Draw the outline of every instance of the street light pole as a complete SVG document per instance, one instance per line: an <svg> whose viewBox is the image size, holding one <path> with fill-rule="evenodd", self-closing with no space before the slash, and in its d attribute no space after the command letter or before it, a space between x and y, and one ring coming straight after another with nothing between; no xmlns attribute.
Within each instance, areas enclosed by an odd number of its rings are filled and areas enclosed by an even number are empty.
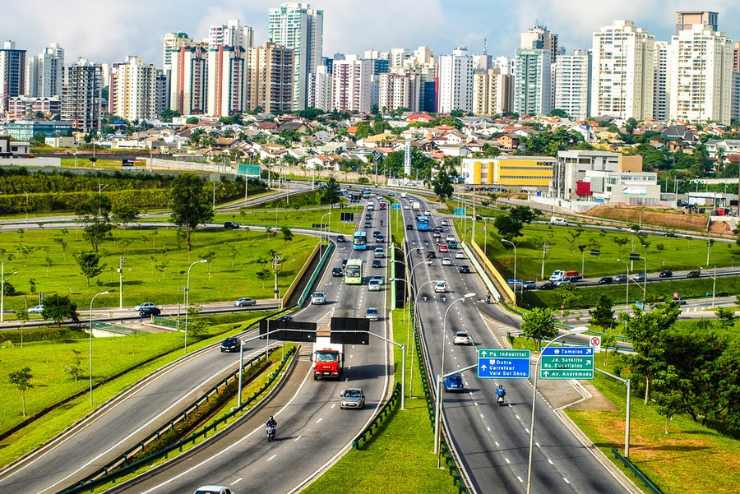
<svg viewBox="0 0 740 494"><path fill-rule="evenodd" d="M538 373L539 363L544 352L548 348L554 343L560 339L567 336L581 333L587 330L587 327L579 327L561 334L549 342L547 344L540 352L536 360L534 374L534 378L532 396L532 412L530 425L527 481L526 493L531 494L532 466L535 421L536 399L536 390L538 382Z"/></svg>
<svg viewBox="0 0 740 494"><path fill-rule="evenodd" d="M5 290L4 277L4 262L0 262L0 322L4 322L4 294Z"/></svg>
<svg viewBox="0 0 740 494"><path fill-rule="evenodd" d="M448 307L445 312L443 318L443 328L441 366L441 371L437 377L437 389L436 402L435 423L434 432L435 436L434 453L435 455L439 453L440 447L440 417L442 410L441 383L444 370L446 339L446 326L447 316L451 308L457 303L473 297L475 296L475 293L470 292L454 300Z"/></svg>
<svg viewBox="0 0 740 494"><path fill-rule="evenodd" d="M501 241L512 245L514 249L514 287L516 291L517 275L517 248L515 243L511 241L502 238Z"/></svg>
<svg viewBox="0 0 740 494"><path fill-rule="evenodd" d="M95 298L100 295L105 295L109 293L108 291L103 291L95 294L91 299L89 311L89 383L90 405L92 409L93 405L93 384L92 361L92 357L93 325L92 326L93 318L92 311Z"/></svg>
<svg viewBox="0 0 740 494"><path fill-rule="evenodd" d="M185 293L185 327L184 350L187 354L187 342L189 315L189 311L190 307L189 302L189 296L190 274L191 269L197 264L206 263L208 262L205 258L192 262L187 271L187 275Z"/></svg>

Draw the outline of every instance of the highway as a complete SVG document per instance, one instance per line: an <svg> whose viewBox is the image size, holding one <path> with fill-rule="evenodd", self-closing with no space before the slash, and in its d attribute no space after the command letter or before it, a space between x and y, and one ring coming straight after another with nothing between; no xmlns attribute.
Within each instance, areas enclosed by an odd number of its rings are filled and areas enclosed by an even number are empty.
<svg viewBox="0 0 740 494"><path fill-rule="evenodd" d="M307 373L294 397L282 407L273 411L278 424L277 440L271 444L266 441L263 425L245 424L229 435L234 441L217 441L191 457L159 469L156 474L116 492L147 493L173 493L192 492L200 485L223 485L239 492L272 493L293 491L335 458L354 438L371 418L384 399L389 388L389 357L387 345L378 339L371 337L369 346L345 346L345 377L340 381L315 381ZM319 287L327 295L328 305L306 307L294 320L327 322L332 314L345 317L364 317L366 307L375 306L382 315L387 314L386 291L368 292L367 286L345 285L342 278L332 278L331 268L340 264L341 259L359 257L366 261L365 275L381 275L387 278L386 260L382 261L382 268L370 268L372 249L362 252L352 251L351 242L339 243ZM345 387L362 387L368 401L364 410L341 410L338 405L338 395ZM387 230L387 212L379 211L374 214L373 229ZM383 315L382 320L371 322L371 332L388 337L387 321ZM383 227L378 226L380 219L384 221ZM309 343L302 353L311 348Z"/></svg>
<svg viewBox="0 0 740 494"><path fill-rule="evenodd" d="M478 380L472 372L463 375L466 388L463 394L444 393L443 412L449 424L453 440L461 456L465 468L477 492L526 492L529 429L532 391L531 383L523 380ZM477 346L454 346L451 341L456 331L465 329L480 348L493 348L502 346L481 317L479 305L488 292L476 274L460 274L454 266L442 266L439 257L429 266L420 266L415 272L415 285L420 289L417 308L424 324L423 336L430 353L433 372L439 374L443 341L446 346L444 369L448 372L475 364L477 357ZM627 491L565 427L547 404L538 395L532 492L545 493L618 493ZM486 312L492 314L498 324L515 328L518 323L495 305L485 305ZM427 240L433 246L431 233L406 231L410 248ZM450 289L445 301L432 290L431 280L446 280ZM500 407L495 403L495 388L499 384L506 386L508 406ZM447 316L446 339L443 338L445 310L457 299L470 291L478 294L471 300L455 303ZM403 210L405 224L414 223L414 211ZM414 263L422 262L422 257L414 253L410 255ZM431 298L423 303L423 293ZM455 263L469 263L454 259Z"/></svg>

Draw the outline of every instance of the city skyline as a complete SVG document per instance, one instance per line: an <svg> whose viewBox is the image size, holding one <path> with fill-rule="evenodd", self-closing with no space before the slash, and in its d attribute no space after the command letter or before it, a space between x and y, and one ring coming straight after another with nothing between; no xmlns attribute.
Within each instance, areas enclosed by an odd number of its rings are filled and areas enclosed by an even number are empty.
<svg viewBox="0 0 740 494"><path fill-rule="evenodd" d="M457 46L467 46L471 53L481 53L486 38L489 55L513 56L518 44L518 34L535 23L543 24L560 36L560 45L568 49L589 48L592 33L615 19L631 20L655 36L657 40L670 40L674 28L673 10L696 9L719 11L719 29L733 39L740 38L740 27L732 21L740 14L740 5L724 0L692 2L650 0L646 2L629 1L605 5L579 0L560 2L556 8L543 0L527 0L514 6L501 1L399 0L384 3L382 10L378 4L353 0L323 0L311 2L311 7L324 10L324 55L330 56L337 52L361 54L366 49L389 50L396 47L413 48L422 45L431 47L436 54L448 54ZM181 1L177 10L165 2L133 0L123 5L105 5L89 0L74 0L63 5L45 0L11 1L9 7L16 15L0 19L4 39L13 39L19 48L37 52L50 43L57 42L64 47L69 61L82 57L101 63L120 62L130 55L142 56L145 62L161 66L161 39L166 32L183 31L198 39L207 37L209 26L235 17L255 29L255 45L267 40L267 11L283 2L271 0L220 0L204 7L191 0ZM390 26L384 21L382 30L376 30L378 11L390 20ZM499 16L503 5L511 10L504 23ZM417 19L407 14L415 10L425 14ZM403 19L403 24L394 25L393 19ZM39 11L47 12L47 16L38 16ZM132 4L139 4L142 8L131 8Z"/></svg>

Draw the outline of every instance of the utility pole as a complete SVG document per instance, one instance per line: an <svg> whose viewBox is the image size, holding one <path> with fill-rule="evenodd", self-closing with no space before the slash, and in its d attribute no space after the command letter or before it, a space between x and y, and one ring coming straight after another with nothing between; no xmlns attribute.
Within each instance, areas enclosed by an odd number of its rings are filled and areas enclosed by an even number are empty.
<svg viewBox="0 0 740 494"><path fill-rule="evenodd" d="M4 262L0 262L0 322L4 322L4 294L5 290L4 277Z"/></svg>
<svg viewBox="0 0 740 494"><path fill-rule="evenodd" d="M276 253L273 257L273 261L274 283L274 298L279 299L278 277L278 273L280 264L280 258Z"/></svg>
<svg viewBox="0 0 740 494"><path fill-rule="evenodd" d="M119 274L119 309L122 310L123 308L123 283L124 271L125 257L120 255L119 260L119 266L117 270Z"/></svg>

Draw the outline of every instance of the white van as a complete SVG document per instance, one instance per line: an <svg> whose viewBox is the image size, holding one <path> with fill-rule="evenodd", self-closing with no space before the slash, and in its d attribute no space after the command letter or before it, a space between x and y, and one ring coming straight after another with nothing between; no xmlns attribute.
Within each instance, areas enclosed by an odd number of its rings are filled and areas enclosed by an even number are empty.
<svg viewBox="0 0 740 494"><path fill-rule="evenodd" d="M554 216L550 218L550 223L551 225L555 225L566 226L567 224L566 220L562 218Z"/></svg>

